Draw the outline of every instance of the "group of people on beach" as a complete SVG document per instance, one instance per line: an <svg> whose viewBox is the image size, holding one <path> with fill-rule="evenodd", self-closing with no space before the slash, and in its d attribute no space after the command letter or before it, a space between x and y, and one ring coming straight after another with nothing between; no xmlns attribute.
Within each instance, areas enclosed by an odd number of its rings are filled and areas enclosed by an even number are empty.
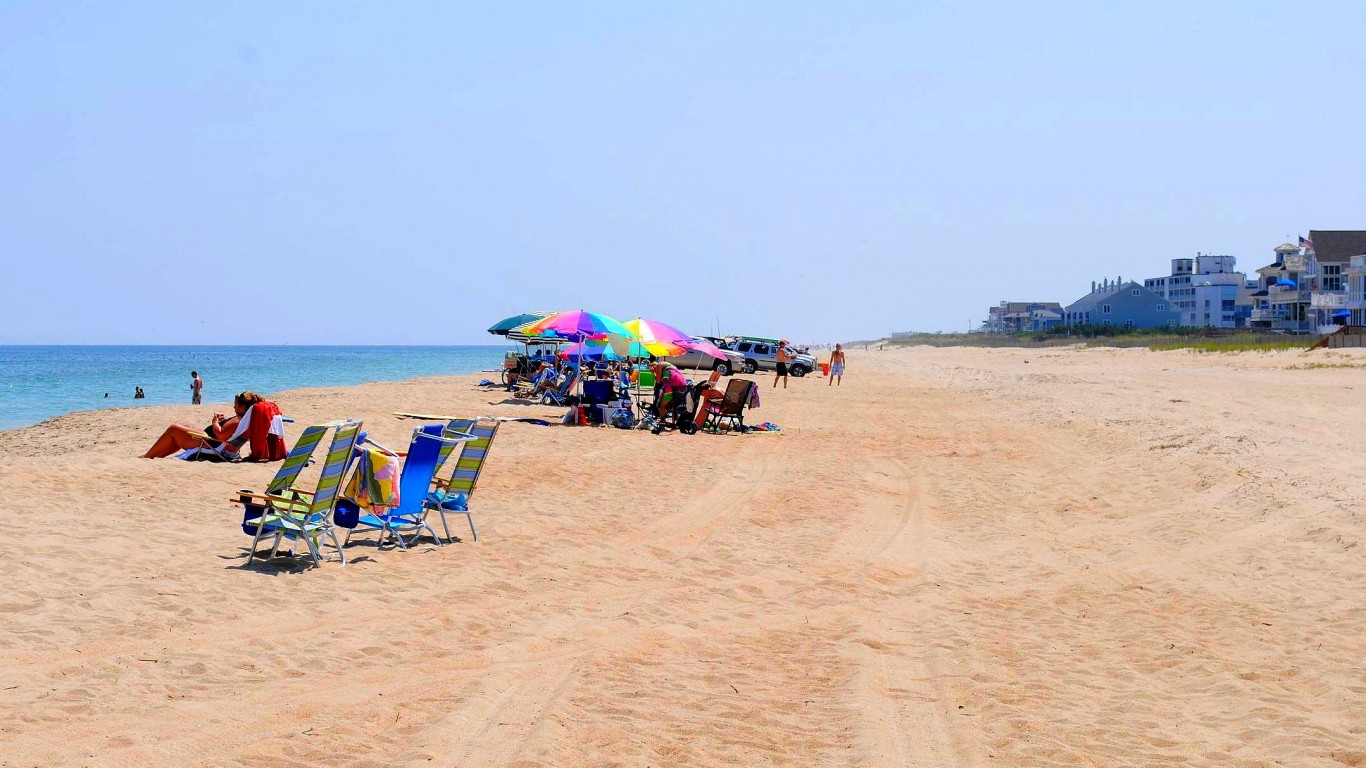
<svg viewBox="0 0 1366 768"><path fill-rule="evenodd" d="M227 460L237 460L241 449L253 436L242 422L254 406L265 402L268 411L278 417L279 409L254 392L244 391L234 398L232 416L214 414L209 424L202 428L181 424L171 424L146 452L142 458L163 458L199 448L203 448ZM580 370L570 362L545 357L530 378L530 396L535 397L562 384L565 378L577 376ZM687 387L687 380L678 368L666 360L650 357L649 368L654 375L657 399L664 400ZM845 354L840 344L836 344L831 354L828 386L841 384L845 366ZM780 380L786 390L788 375L788 363L793 359L784 344L777 349L777 363L773 387L777 387ZM626 372L616 362L595 369L595 377L614 380ZM201 404L204 383L197 371L191 371L191 402L196 405ZM267 457L277 452L253 450L247 460L275 460ZM514 375L506 388L512 392L520 382ZM145 397L142 388L137 387L135 397ZM710 391L716 397L721 397L720 391Z"/></svg>
<svg viewBox="0 0 1366 768"><path fill-rule="evenodd" d="M794 358L786 341L784 340L776 346L775 373L773 388L776 388L780 380L785 390L789 374L788 365ZM841 344L837 343L831 353L831 360L829 366L828 385L841 385L845 366L845 355Z"/></svg>

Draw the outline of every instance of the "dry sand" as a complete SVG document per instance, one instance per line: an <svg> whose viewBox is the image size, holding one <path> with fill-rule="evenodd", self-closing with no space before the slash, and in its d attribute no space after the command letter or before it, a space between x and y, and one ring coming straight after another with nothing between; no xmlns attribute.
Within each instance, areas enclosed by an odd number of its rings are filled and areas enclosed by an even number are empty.
<svg viewBox="0 0 1366 768"><path fill-rule="evenodd" d="M753 417L782 424L782 434L690 436L509 424L500 433L474 504L481 540L403 552L352 543L346 568L243 567L246 543L231 492L264 485L276 467L134 459L171 420L199 424L223 404L81 413L0 435L0 503L6 512L0 564L0 765L883 766L1334 766L1366 764L1365 594L1366 356L1337 352L1217 355L1136 350L920 350L852 352L843 388L809 377L775 393L762 375L764 405ZM552 416L559 410L503 403L464 377L280 393L276 400L300 423L353 415L383 442L402 444L413 426L390 411Z"/></svg>

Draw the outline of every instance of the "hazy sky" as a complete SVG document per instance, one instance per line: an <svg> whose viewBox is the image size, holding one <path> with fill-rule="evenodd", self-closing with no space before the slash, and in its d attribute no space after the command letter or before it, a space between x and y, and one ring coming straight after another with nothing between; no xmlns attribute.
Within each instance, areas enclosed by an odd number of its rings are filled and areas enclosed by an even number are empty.
<svg viewBox="0 0 1366 768"><path fill-rule="evenodd" d="M1309 229L1366 228L1366 13L1358 2L889 3L258 3L0 2L0 343L486 343L488 324L524 309L590 308L626 319L642 314L702 333L710 328L812 341L875 337L894 330L961 330L1001 299L1075 301L1098 277L1164 275L1172 257L1231 252L1246 271L1269 262L1272 247Z"/></svg>

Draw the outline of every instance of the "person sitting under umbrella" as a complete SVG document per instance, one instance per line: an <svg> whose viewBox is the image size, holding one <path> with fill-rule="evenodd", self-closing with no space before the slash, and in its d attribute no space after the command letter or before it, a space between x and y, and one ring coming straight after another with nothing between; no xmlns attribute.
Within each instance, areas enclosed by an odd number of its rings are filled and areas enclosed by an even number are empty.
<svg viewBox="0 0 1366 768"><path fill-rule="evenodd" d="M687 380L675 365L651 356L650 361L650 367L655 376L655 402L656 413L661 416L668 413L670 407L677 399L682 397L687 387Z"/></svg>

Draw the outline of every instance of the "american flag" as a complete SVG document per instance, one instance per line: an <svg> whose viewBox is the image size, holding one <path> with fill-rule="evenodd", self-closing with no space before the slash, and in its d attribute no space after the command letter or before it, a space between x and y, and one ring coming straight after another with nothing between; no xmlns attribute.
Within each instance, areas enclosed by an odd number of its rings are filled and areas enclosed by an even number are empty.
<svg viewBox="0 0 1366 768"><path fill-rule="evenodd" d="M1313 248L1312 240L1306 237L1300 236L1299 239L1299 246L1304 249L1308 250L1312 250Z"/></svg>

